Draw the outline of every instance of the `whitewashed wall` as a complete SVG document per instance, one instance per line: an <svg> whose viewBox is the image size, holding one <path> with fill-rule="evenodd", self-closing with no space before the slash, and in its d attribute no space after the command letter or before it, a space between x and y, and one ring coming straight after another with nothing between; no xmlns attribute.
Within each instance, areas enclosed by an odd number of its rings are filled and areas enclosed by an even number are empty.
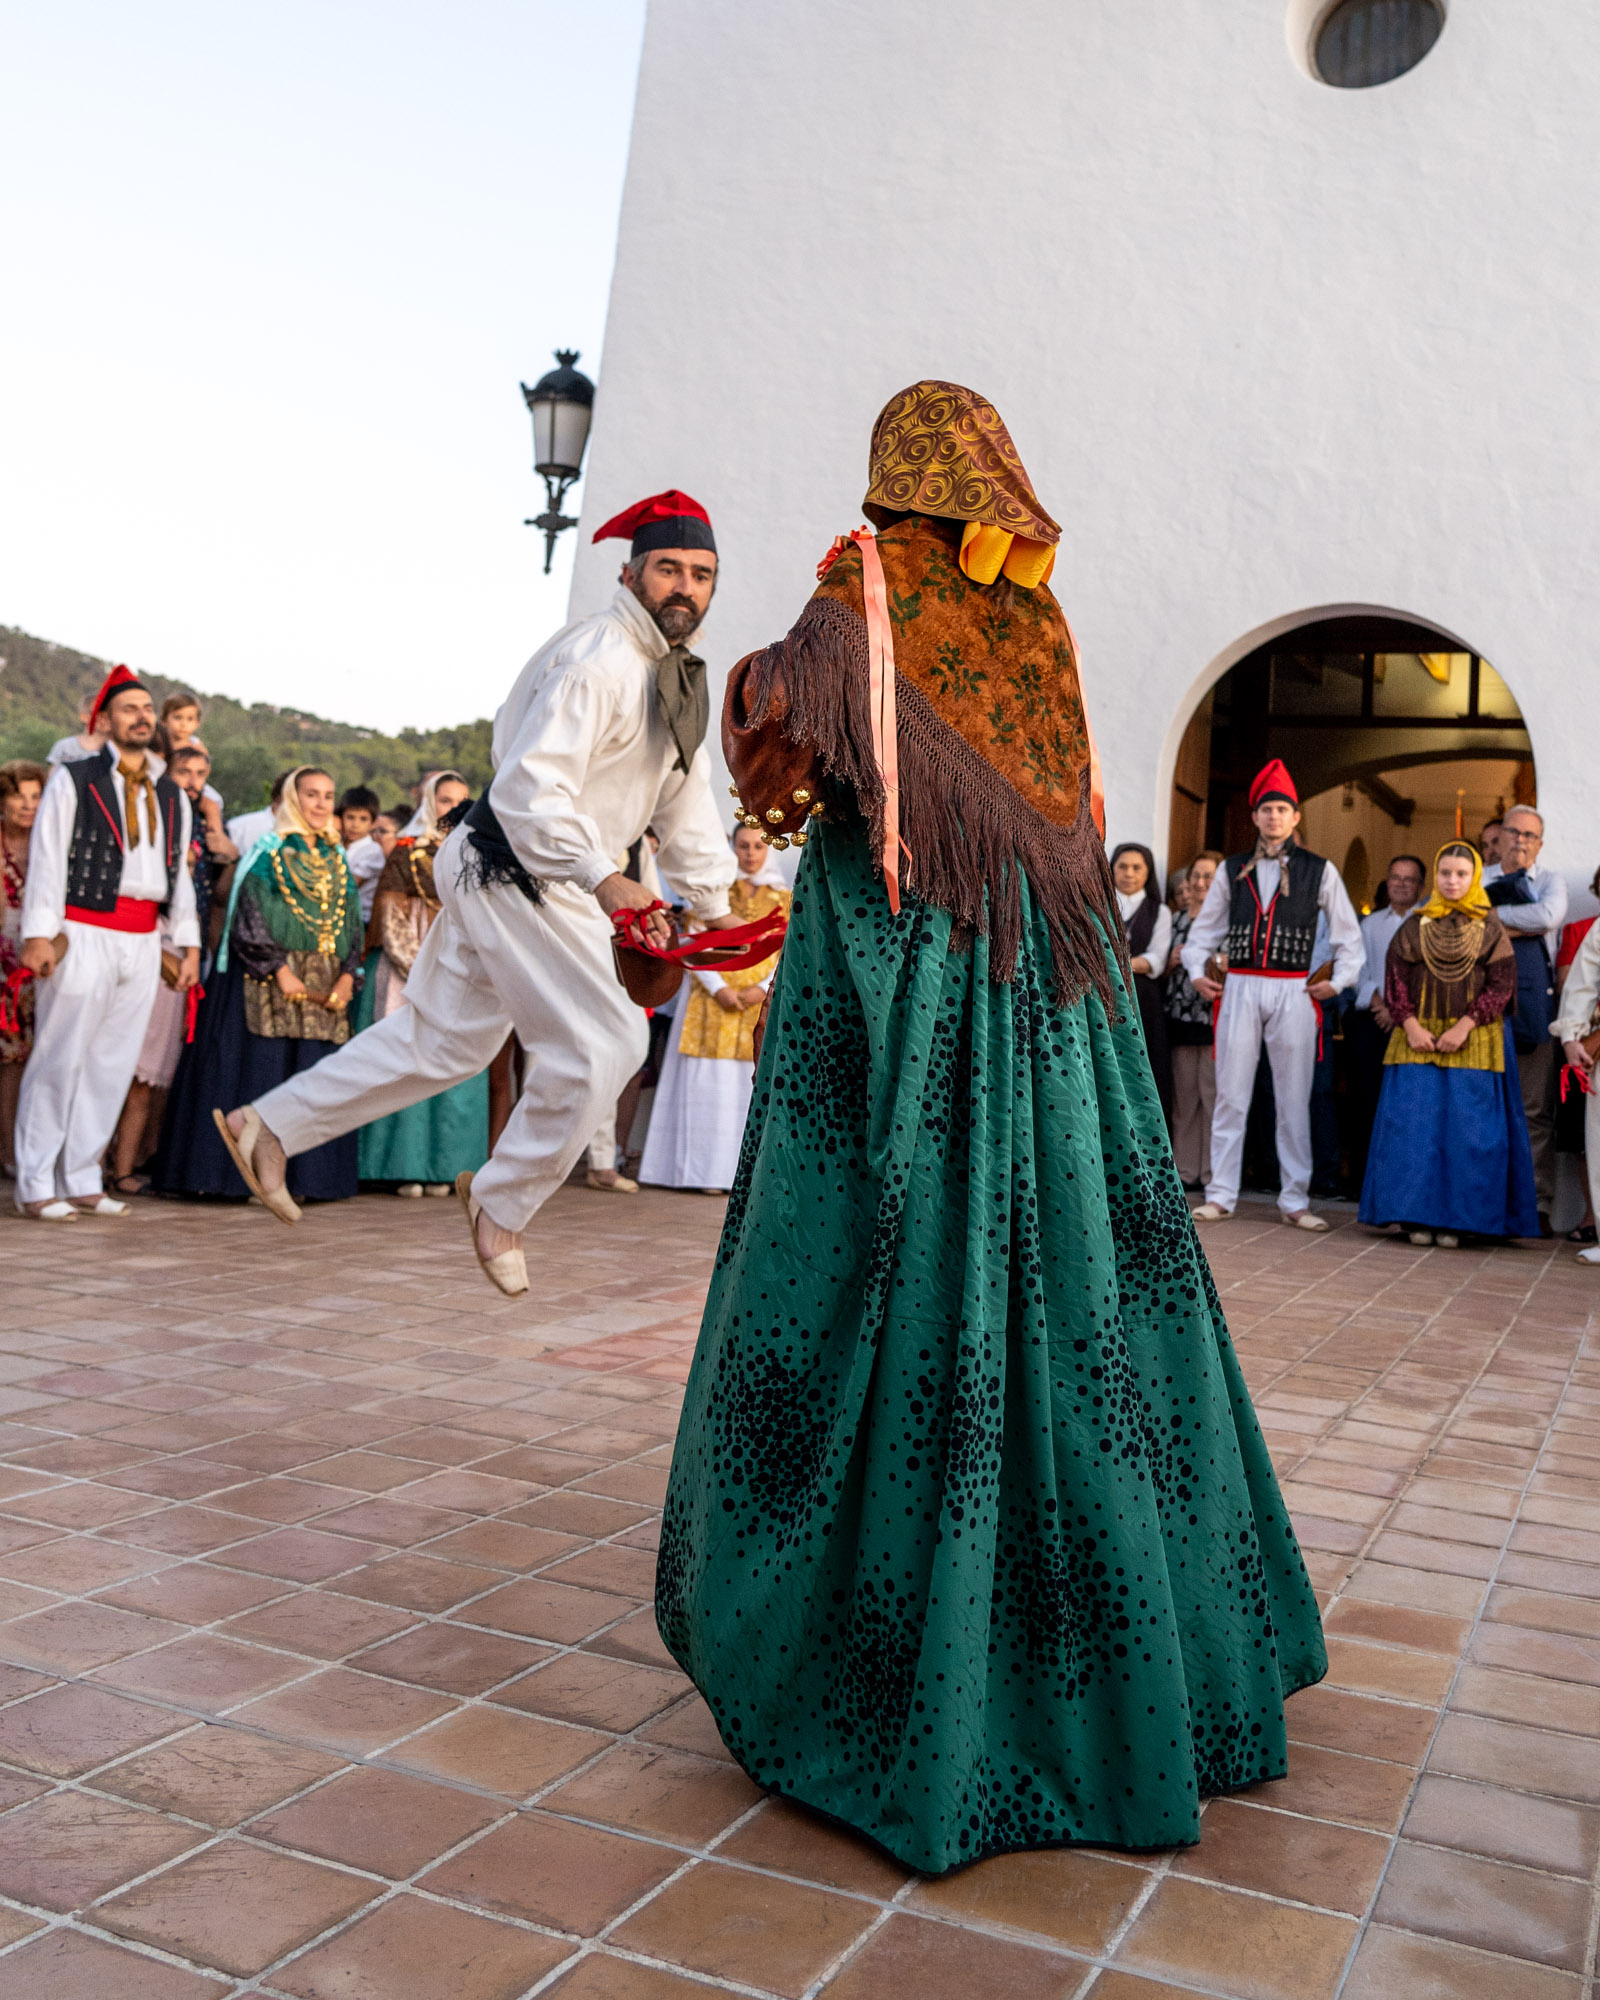
<svg viewBox="0 0 1600 2000"><path fill-rule="evenodd" d="M1064 538L1055 580L1084 650L1089 704L1107 773L1110 835L1164 842L1171 767L1185 719L1206 685L1273 627L1334 607L1383 606L1433 622L1494 662L1520 698L1533 738L1552 861L1588 878L1600 841L1593 764L1597 600L1596 529L1600 519L1600 281L1596 261L1600 11L1587 0L1455 0L1435 52L1393 85L1356 93L1319 86L1290 57L1283 0L1010 0L1004 8L943 0L654 0L650 8L581 534L636 496L675 483L709 505L724 552L725 581L704 639L716 670L789 625L834 534L858 522L869 425L887 395L921 374L964 380L996 401ZM604 601L622 545L582 549L573 611Z"/></svg>

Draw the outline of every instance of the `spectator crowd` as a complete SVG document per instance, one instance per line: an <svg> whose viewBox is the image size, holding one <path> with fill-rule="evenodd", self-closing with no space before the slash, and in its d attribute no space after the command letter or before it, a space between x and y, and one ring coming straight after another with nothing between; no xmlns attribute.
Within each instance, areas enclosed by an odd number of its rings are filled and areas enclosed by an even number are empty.
<svg viewBox="0 0 1600 2000"><path fill-rule="evenodd" d="M1358 1199L1363 1220L1427 1244L1550 1234L1559 1153L1600 1155L1592 1077L1600 1040L1600 936L1590 919L1568 924L1566 882L1542 863L1543 818L1524 804L1433 856L1394 855L1369 913L1358 917L1336 868L1298 843L1299 803L1291 774L1275 759L1251 789L1255 847L1234 857L1205 849L1163 887L1151 849L1124 842L1109 857L1142 1033L1179 1175L1202 1224L1230 1215L1244 1186L1275 1190L1284 1221L1311 1231L1327 1227L1312 1200ZM143 1193L244 1197L245 1190L211 1114L217 1105L252 1101L406 1003L406 981L440 906L432 859L471 798L459 772L428 771L398 804L309 767L279 774L266 807L225 817L192 695L169 696L159 712L122 668L46 761L0 765L0 1161L21 1209L53 1221L120 1212ZM748 1100L751 1032L771 966L723 979L695 976L671 1017L653 1022L649 1058L591 1144L581 1180L596 1191L634 1193L636 1178L720 1193L732 1180ZM442 1196L483 1164L518 1095L525 1055L512 1036L483 1074L297 1157L290 1192L296 1200L339 1200L365 1187ZM85 842L71 834L75 807L92 830L99 782L103 821L146 826L158 899L160 839L184 851L159 904L160 976L130 1000L120 896L109 899L105 964L66 967L64 934L38 964L38 933L88 893L65 881ZM735 828L742 915L787 907L788 889L759 839ZM649 835L617 865L665 898ZM28 1081L41 1010L54 1005L57 1056ZM1586 1262L1599 1262L1592 1191L1571 1239Z"/></svg>
<svg viewBox="0 0 1600 2000"><path fill-rule="evenodd" d="M0 1163L19 1210L55 1222L122 1213L141 1195L246 1197L216 1123L214 1107L260 1096L407 1003L407 980L441 904L432 872L435 852L470 803L470 785L457 771L423 772L410 799L389 805L361 784L337 796L330 774L307 766L278 774L265 807L226 817L201 732L202 704L187 693L166 698L159 714L131 673L118 668L43 764L19 759L0 766ZM748 1102L751 1035L772 963L719 978L695 973L678 1003L679 1023L663 1012L653 1025L650 1059L591 1142L581 1180L597 1192L637 1193L641 1157L650 1180L722 1193L731 1182ZM341 1200L366 1187L409 1197L453 1194L457 1177L482 1167L519 1094L526 1055L511 1036L484 1073L298 1157L290 1190L297 1200ZM788 891L765 846L737 827L735 904L749 916L788 904ZM120 890L143 833L149 898L92 891L94 837L110 843ZM618 861L620 871L664 894L649 835ZM65 915L80 942L69 958Z"/></svg>
<svg viewBox="0 0 1600 2000"><path fill-rule="evenodd" d="M1244 1185L1275 1190L1283 1220L1310 1231L1327 1227L1312 1199L1357 1199L1362 1220L1423 1245L1551 1236L1559 1154L1578 1154L1600 1169L1594 1066L1600 1050L1600 940L1591 917L1569 924L1567 883L1541 861L1545 823L1535 806L1520 803L1467 839L1448 841L1433 858L1395 854L1368 914L1358 915L1335 868L1298 845L1299 804L1289 772L1274 760L1250 793L1255 848L1231 857L1205 849L1172 877L1163 901L1149 849L1124 843L1110 857L1140 1014L1180 1176L1202 1224L1230 1215ZM1586 1173L1583 1217L1567 1235L1583 1261L1597 1264L1595 1190Z"/></svg>

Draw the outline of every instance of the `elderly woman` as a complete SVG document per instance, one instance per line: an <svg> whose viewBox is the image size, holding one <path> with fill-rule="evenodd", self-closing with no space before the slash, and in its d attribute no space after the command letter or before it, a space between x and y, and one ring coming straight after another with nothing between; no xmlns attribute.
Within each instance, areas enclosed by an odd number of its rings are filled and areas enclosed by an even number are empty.
<svg viewBox="0 0 1600 2000"><path fill-rule="evenodd" d="M442 771L427 778L417 812L391 846L377 883L367 935L366 981L353 1024L357 1032L406 1005L406 980L441 905L434 883L434 860L458 810L470 799L470 787L457 771ZM359 1170L361 1181L391 1184L400 1197L450 1196L458 1172L478 1170L488 1158L488 1080L487 1072L370 1124L359 1131Z"/></svg>
<svg viewBox="0 0 1600 2000"><path fill-rule="evenodd" d="M1317 1608L1176 1175L1135 1004L1096 808L1097 785L1071 633L1047 582L1059 530L1038 503L999 413L961 386L923 381L894 398L874 428L866 511L879 528L836 543L793 630L730 675L723 736L745 823L805 846L755 1076L752 1108L685 1399L663 1517L656 1613L665 1644L702 1692L729 1751L759 1786L823 1810L930 1876L1008 1850L1086 1843L1148 1849L1196 1842L1201 1797L1284 1774L1284 1697L1326 1671Z"/></svg>
<svg viewBox="0 0 1600 2000"><path fill-rule="evenodd" d="M1482 887L1482 859L1467 842L1450 842L1435 857L1433 896L1402 923L1388 947L1384 996L1392 1028L1359 1211L1361 1222L1380 1227L1400 1222L1414 1245L1454 1248L1466 1234L1494 1238L1540 1234L1529 1142L1505 1015L1516 995L1516 965L1510 942Z"/></svg>
<svg viewBox="0 0 1600 2000"><path fill-rule="evenodd" d="M361 974L362 935L357 888L347 869L334 815L335 788L331 775L317 767L301 767L287 776L270 833L257 841L235 872L221 949L172 1090L154 1184L163 1192L245 1197L248 1191L211 1114L215 1105L250 1100L331 1053L350 1036L350 1003ZM352 1133L296 1158L290 1168L289 1191L297 1201L341 1200L358 1192L358 1137Z"/></svg>
<svg viewBox="0 0 1600 2000"><path fill-rule="evenodd" d="M1203 1189L1210 1176L1210 1133L1216 1093L1213 1005L1198 994L1181 961L1182 948L1224 856L1209 849L1196 856L1186 869L1180 893L1181 905L1173 922L1163 1005L1173 1082L1172 1131L1174 1157L1182 1183L1190 1192Z"/></svg>
<svg viewBox="0 0 1600 2000"><path fill-rule="evenodd" d="M14 1132L21 1078L33 1043L34 981L20 977L21 917L32 829L48 773L46 766L24 759L0 764L0 1169L8 1176L15 1175Z"/></svg>

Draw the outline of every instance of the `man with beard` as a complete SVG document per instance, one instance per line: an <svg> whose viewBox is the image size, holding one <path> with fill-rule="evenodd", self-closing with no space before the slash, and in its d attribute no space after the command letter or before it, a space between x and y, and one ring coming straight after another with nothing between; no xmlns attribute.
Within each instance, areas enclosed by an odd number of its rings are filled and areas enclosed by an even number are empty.
<svg viewBox="0 0 1600 2000"><path fill-rule="evenodd" d="M103 1191L101 1160L128 1092L160 981L163 938L177 959L176 989L185 993L198 978L200 936L188 860L191 831L190 802L149 753L157 722L150 694L125 665L111 671L90 709L89 731L103 723L109 740L94 756L58 765L44 791L32 834L22 918L22 965L37 985L35 1045L21 1085L16 1132L16 1206L21 1213L47 1221L75 1221L80 1212L123 1216L129 1209Z"/></svg>
<svg viewBox="0 0 1600 2000"><path fill-rule="evenodd" d="M464 1189L477 1257L493 1284L510 1296L528 1288L521 1236L540 1206L563 1182L647 1054L646 1018L618 983L611 950L613 911L648 908L656 898L618 865L649 824L660 837L660 864L707 927L726 926L735 866L712 790L703 741L709 715L704 663L685 644L703 619L716 586L717 556L709 516L688 496L670 489L605 522L593 539L631 538L612 604L562 630L529 660L495 720L493 782L440 849L433 880L442 905L407 978L406 1004L312 1069L218 1121L246 1183L282 1221L300 1214L284 1186L285 1159L478 1074L514 1031L528 1054L525 1088L488 1162ZM660 942L669 934L660 913L647 921Z"/></svg>

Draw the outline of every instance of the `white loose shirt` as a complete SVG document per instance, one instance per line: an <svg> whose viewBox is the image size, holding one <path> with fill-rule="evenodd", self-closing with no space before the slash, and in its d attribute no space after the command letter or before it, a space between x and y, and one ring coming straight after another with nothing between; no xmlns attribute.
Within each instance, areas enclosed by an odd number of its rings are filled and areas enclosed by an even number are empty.
<svg viewBox="0 0 1600 2000"><path fill-rule="evenodd" d="M1149 961L1149 977L1159 979L1164 974L1171 948L1172 916L1167 906L1162 903L1156 917L1150 941L1141 955ZM1125 928L1138 912L1145 900L1145 893L1143 889L1131 895L1116 891L1118 906Z"/></svg>
<svg viewBox="0 0 1600 2000"><path fill-rule="evenodd" d="M1391 906L1373 912L1360 920L1364 954L1364 967L1356 990L1355 1006L1369 1010L1375 997L1381 997L1385 989L1387 952L1390 944L1411 910L1398 911Z"/></svg>
<svg viewBox="0 0 1600 2000"><path fill-rule="evenodd" d="M1317 899L1318 908L1326 922L1334 959L1331 983L1338 992L1358 985L1364 960L1362 929L1342 880L1331 862L1325 862ZM1219 867L1200 911L1191 928L1181 954L1181 961L1192 981L1204 976L1207 961L1226 941L1232 897L1232 884L1226 866ZM1264 908L1277 892L1281 873L1280 862L1264 858L1255 862L1255 883Z"/></svg>
<svg viewBox="0 0 1600 2000"><path fill-rule="evenodd" d="M616 860L652 825L660 839L659 865L701 919L725 916L736 865L711 787L709 755L702 744L687 773L675 768L678 750L657 706L654 669L671 645L633 593L620 585L608 610L567 626L530 658L495 719L490 803L517 858L536 881L571 884L588 893L617 869Z"/></svg>
<svg viewBox="0 0 1600 2000"><path fill-rule="evenodd" d="M1600 1001L1600 921L1590 926L1578 948L1557 1003L1557 1016L1551 1025L1550 1034L1559 1042L1580 1039L1590 1033L1597 1005Z"/></svg>
<svg viewBox="0 0 1600 2000"><path fill-rule="evenodd" d="M275 813L271 807L233 816L226 821L226 830L228 837L238 849L242 860L255 843L273 830L275 822Z"/></svg>
<svg viewBox="0 0 1600 2000"><path fill-rule="evenodd" d="M382 845L369 834L353 842L345 851L346 863L357 885L363 921L370 922L378 883L387 859Z"/></svg>
<svg viewBox="0 0 1600 2000"><path fill-rule="evenodd" d="M30 838L29 864L23 904L22 932L23 938L55 938L65 922L67 867L77 809L77 791L69 769L57 765L46 784ZM163 935L177 949L200 946L200 936L188 856L191 828L190 802L180 788L177 795L179 856L168 913L162 925ZM140 798L140 843L125 848L119 895L159 903L168 898L164 840L150 842L147 812ZM127 809L125 782L113 763L110 776L127 826ZM152 780L160 767L151 759Z"/></svg>

